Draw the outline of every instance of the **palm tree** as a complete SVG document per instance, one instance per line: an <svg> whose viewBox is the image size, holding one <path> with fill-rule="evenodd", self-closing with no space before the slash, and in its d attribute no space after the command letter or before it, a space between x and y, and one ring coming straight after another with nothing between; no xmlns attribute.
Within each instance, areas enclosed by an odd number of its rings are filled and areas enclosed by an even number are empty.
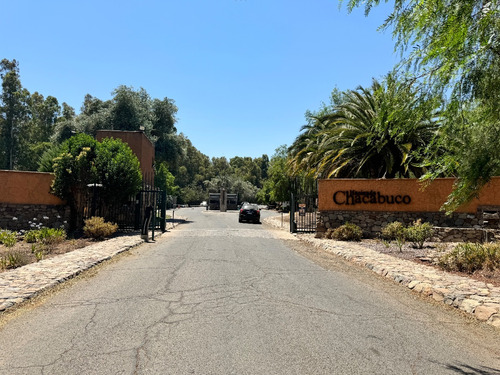
<svg viewBox="0 0 500 375"><path fill-rule="evenodd" d="M308 169L318 177L347 177L370 178L419 177L425 173L423 162L423 152L431 142L438 128L436 110L440 104L438 100L425 100L410 86L397 81L393 76L389 75L383 85L374 79L370 88L359 87L355 90L349 90L344 93L342 102L334 108L333 112L314 117L314 123L303 128L305 132L299 135L290 149L291 159L290 164L296 169Z"/></svg>

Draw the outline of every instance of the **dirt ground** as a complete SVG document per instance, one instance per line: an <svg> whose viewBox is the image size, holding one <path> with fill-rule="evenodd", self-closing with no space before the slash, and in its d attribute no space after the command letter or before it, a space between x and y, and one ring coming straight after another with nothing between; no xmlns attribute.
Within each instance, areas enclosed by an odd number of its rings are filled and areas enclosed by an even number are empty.
<svg viewBox="0 0 500 375"><path fill-rule="evenodd" d="M75 250L87 246L93 242L90 239L83 238L79 239L72 239L66 240L59 244L41 247L36 245L35 251L43 251L43 259L49 258ZM22 241L18 241L14 246L9 248L3 245L0 245L0 260L10 254L16 254L19 260L20 265L24 265L36 262L38 261L33 250L33 244ZM0 267L0 273L9 270Z"/></svg>

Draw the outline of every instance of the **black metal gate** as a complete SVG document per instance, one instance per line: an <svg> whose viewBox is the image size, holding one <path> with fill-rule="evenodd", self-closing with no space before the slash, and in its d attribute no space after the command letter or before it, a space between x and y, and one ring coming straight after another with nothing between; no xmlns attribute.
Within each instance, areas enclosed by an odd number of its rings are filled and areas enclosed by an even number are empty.
<svg viewBox="0 0 500 375"><path fill-rule="evenodd" d="M155 230L165 231L167 198L166 192L155 188L143 188L136 196L129 197L128 201L117 204L110 204L101 199L99 195L99 189L93 186L84 195L82 211L83 220L95 216L103 217L107 221L115 223L119 226L120 230L140 230L148 207L152 207L153 213L150 225L150 229Z"/></svg>
<svg viewBox="0 0 500 375"><path fill-rule="evenodd" d="M308 181L300 181L297 179L291 182L290 215L290 232L295 233L315 233L317 224L317 207L318 197L317 182L316 180Z"/></svg>

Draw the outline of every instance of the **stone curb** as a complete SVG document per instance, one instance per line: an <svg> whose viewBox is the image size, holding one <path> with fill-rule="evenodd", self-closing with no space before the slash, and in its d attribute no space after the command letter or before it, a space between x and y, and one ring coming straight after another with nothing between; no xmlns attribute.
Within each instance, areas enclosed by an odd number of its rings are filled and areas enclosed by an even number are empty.
<svg viewBox="0 0 500 375"><path fill-rule="evenodd" d="M298 239L335 254L354 263L361 265L384 277L391 279L404 286L414 291L461 310L495 327L500 328L500 287L496 287L490 284L474 280L470 278L454 275L429 266L420 265L408 260L401 259L377 252L355 243L330 240L318 239L311 235L298 235ZM280 217L270 217L263 220L265 223L281 229L281 220L277 222L276 218L281 219Z"/></svg>
<svg viewBox="0 0 500 375"><path fill-rule="evenodd" d="M144 243L139 233L132 233L93 244L86 247L21 267L0 273L0 313L18 304L30 299L41 292L76 276L83 271L90 269L98 264ZM178 224L186 219L178 216L176 223L167 223L167 231L175 228ZM156 232L155 237L161 236L162 232Z"/></svg>
<svg viewBox="0 0 500 375"><path fill-rule="evenodd" d="M121 236L101 242L54 257L11 270L0 273L0 312L4 311L35 296L45 290L74 277L83 271L87 270L104 261L109 259L118 254L144 243L139 234Z"/></svg>

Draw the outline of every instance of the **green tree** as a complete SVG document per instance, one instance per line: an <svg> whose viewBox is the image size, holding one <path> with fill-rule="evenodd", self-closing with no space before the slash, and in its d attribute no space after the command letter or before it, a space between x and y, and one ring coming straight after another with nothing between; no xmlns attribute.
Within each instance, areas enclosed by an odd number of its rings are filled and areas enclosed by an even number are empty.
<svg viewBox="0 0 500 375"><path fill-rule="evenodd" d="M179 187L175 183L175 178L172 173L168 170L168 166L166 162L159 162L155 167L155 187L159 188L164 191L165 191L167 195L171 195L176 196L179 191Z"/></svg>
<svg viewBox="0 0 500 375"><path fill-rule="evenodd" d="M126 130L130 131L139 130L140 127L147 128L149 133L152 127L151 120L151 99L145 90L141 88L139 91L134 91L131 87L123 86L123 85L114 90L113 104L110 110L110 123L111 129L118 130Z"/></svg>
<svg viewBox="0 0 500 375"><path fill-rule="evenodd" d="M275 202L282 202L289 201L290 197L290 176L288 170L288 162L287 164L288 153L286 145L283 145L275 150L275 154L271 158L269 164L268 175L268 179L264 181L263 188L258 192L257 196L260 202L264 203Z"/></svg>
<svg viewBox="0 0 500 375"><path fill-rule="evenodd" d="M424 98L413 88L389 75L383 85L374 79L371 88L358 87L356 91L350 90L343 93L343 101L334 108L332 113L323 114L315 118L315 122L305 127L305 132L298 137L290 149L291 157L290 164L295 174L309 169L316 177L358 177L369 178L420 177L426 172L423 166L425 151L435 136L438 129L436 119L440 100Z"/></svg>
<svg viewBox="0 0 500 375"><path fill-rule="evenodd" d="M21 86L18 61L14 60L10 61L4 58L0 63L0 77L2 81L2 92L0 98L0 125L1 149L0 153L1 169L15 169L18 157L19 143L19 136L23 124L26 119L27 113L27 101L29 96L29 92Z"/></svg>
<svg viewBox="0 0 500 375"><path fill-rule="evenodd" d="M19 133L19 146L16 169L25 170L36 170L42 155L51 145L50 141L55 129L55 125L60 112L60 107L55 97L49 96L45 99L43 95L36 92L28 96L27 107L27 112L25 120L22 124L21 130Z"/></svg>
<svg viewBox="0 0 500 375"><path fill-rule="evenodd" d="M498 32L500 28L500 0L436 0L432 1L410 0L394 0L393 10L381 27L386 30L392 30L396 43L396 48L406 55L402 62L407 68L413 68L417 77L423 77L435 89L445 93L451 85L454 90L455 95L464 99L488 97L492 95L496 96L495 105L500 105L498 99L500 83L499 71L500 67L500 36ZM349 12L355 7L364 6L367 16L373 7L379 4L381 0L347 0L347 5Z"/></svg>
<svg viewBox="0 0 500 375"><path fill-rule="evenodd" d="M430 162L434 170L428 177L434 177L441 173L448 175L456 173L459 180L445 208L450 211L474 197L493 175L500 175L500 168L494 166L499 164L490 157L485 157L483 150L495 150L498 146L498 130L500 121L500 32L500 0L439 0L431 1L409 0L394 0L393 11L387 18L381 29L392 30L397 47L404 57L400 66L413 74L413 80L425 83L428 91L440 93L447 98L447 126L441 137L441 148L449 150L443 158L436 158ZM358 6L364 6L366 15L370 12L371 8L379 4L380 0L347 0L347 6L349 11ZM463 150L454 146L468 140L474 142L482 138L481 146L474 149L467 145L466 160ZM470 120L480 112L483 117L480 121Z"/></svg>
<svg viewBox="0 0 500 375"><path fill-rule="evenodd" d="M54 150L50 150L51 155L42 157L42 160L47 162L43 165L55 174L52 186L52 192L59 197L67 201L71 211L71 220L70 225L71 229L77 229L78 200L90 184L101 184L100 193L102 198L108 203L118 203L137 193L141 186L142 178L138 159L127 145L116 139L104 139L101 144L87 134L78 134L65 141L61 146ZM52 159L52 166L48 160L55 154L56 149L59 155Z"/></svg>
<svg viewBox="0 0 500 375"><path fill-rule="evenodd" d="M237 157L231 158L229 162L234 174L235 174L244 180L250 183L255 186L260 187L261 185L261 170L260 163L255 159L248 157L243 157L235 156Z"/></svg>
<svg viewBox="0 0 500 375"><path fill-rule="evenodd" d="M96 157L91 168L96 170L96 180L90 182L96 182L102 185L100 194L106 203L114 204L119 203L126 202L130 196L135 196L140 189L142 184L142 174L139 161L129 146L119 139L109 138L104 138L102 141L97 143Z"/></svg>
<svg viewBox="0 0 500 375"><path fill-rule="evenodd" d="M44 166L51 168L47 171L55 173L55 175L52 185L52 193L64 200L66 200L70 209L70 230L76 230L78 218L78 200L82 195L89 183L98 183L96 170L93 163L96 157L97 141L89 135L83 134L78 134L64 142L57 150L59 154L52 161L52 166L49 162ZM41 160L46 160L49 158L44 155ZM52 152L51 156L55 155Z"/></svg>

